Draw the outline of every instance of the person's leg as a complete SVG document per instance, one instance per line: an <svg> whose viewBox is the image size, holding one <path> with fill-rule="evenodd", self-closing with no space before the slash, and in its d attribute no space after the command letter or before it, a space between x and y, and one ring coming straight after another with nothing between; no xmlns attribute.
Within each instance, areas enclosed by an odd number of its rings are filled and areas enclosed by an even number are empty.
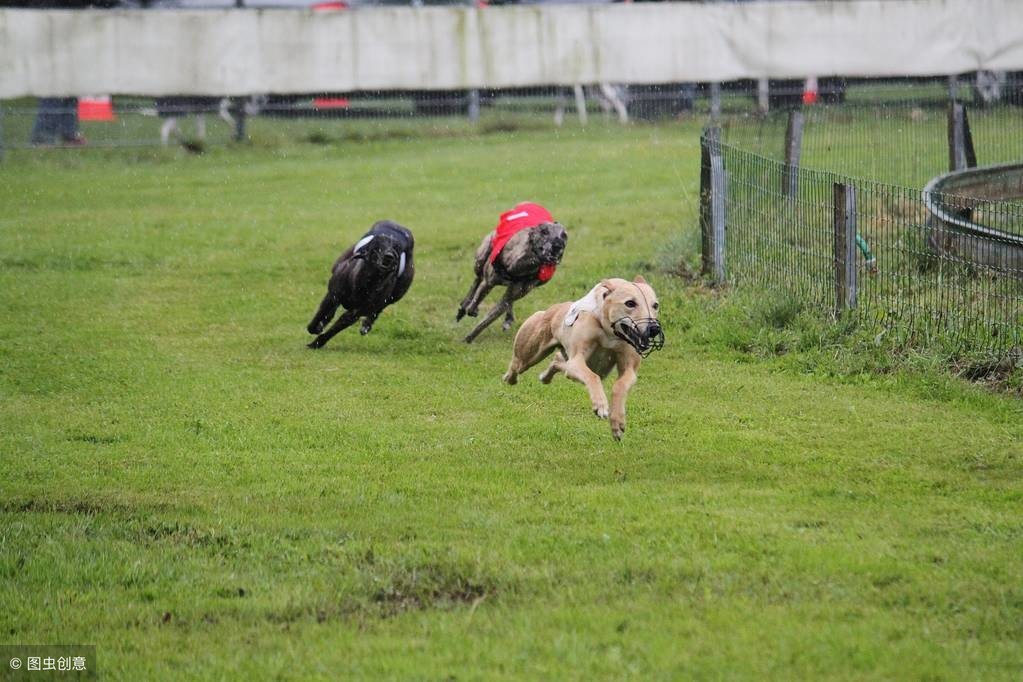
<svg viewBox="0 0 1023 682"><path fill-rule="evenodd" d="M73 97L71 98L61 98L61 111L59 117L59 123L58 132L62 140L66 142L78 142L82 140L79 130L78 107L78 99Z"/></svg>
<svg viewBox="0 0 1023 682"><path fill-rule="evenodd" d="M31 136L31 144L37 144L52 143L57 134L57 126L61 102L60 98L39 98L37 104L37 112Z"/></svg>

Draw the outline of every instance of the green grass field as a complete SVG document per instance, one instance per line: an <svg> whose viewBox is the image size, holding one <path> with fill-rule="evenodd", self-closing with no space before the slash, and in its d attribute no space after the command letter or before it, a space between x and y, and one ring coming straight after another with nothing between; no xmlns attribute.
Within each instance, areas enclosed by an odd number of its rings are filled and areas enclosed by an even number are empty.
<svg viewBox="0 0 1023 682"><path fill-rule="evenodd" d="M422 679L1021 679L1023 659L1023 404L928 370L862 371L836 363L837 347L775 356L742 350L765 333L719 297L670 277L661 266L696 230L699 121L680 124L422 136L362 135L362 142L300 143L275 137L256 126L251 147L217 147L200 157L177 150L15 151L0 166L0 643L96 643L102 672L113 679L335 679L342 677ZM494 327L468 347L453 314L469 283L471 254L500 211L525 198L542 202L570 229L568 253L554 280L519 305L519 318L551 303L580 297L601 277L645 274L659 292L668 345L645 362L629 404L629 427L622 444L592 415L582 387L562 379L543 387L532 372L513 388L501 384L513 336ZM307 351L305 331L336 255L379 218L396 218L417 234L417 278L407 298L384 313L368 337L349 329L320 352Z"/></svg>

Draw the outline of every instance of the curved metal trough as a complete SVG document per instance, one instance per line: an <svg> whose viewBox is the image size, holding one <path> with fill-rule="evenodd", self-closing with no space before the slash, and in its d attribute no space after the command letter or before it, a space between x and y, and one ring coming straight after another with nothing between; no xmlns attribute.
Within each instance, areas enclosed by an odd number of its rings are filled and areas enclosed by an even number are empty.
<svg viewBox="0 0 1023 682"><path fill-rule="evenodd" d="M930 215L927 223L929 228L928 245L935 252L950 255L961 261L997 270L1018 277L1023 277L1023 210L991 211L991 215L985 215L985 207L1000 202L1023 199L1023 162L953 171L934 178L923 189L922 200Z"/></svg>

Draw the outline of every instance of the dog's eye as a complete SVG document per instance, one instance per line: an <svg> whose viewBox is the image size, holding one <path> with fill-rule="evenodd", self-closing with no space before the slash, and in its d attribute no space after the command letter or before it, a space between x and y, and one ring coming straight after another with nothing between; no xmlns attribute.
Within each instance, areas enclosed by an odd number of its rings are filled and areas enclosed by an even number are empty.
<svg viewBox="0 0 1023 682"><path fill-rule="evenodd" d="M652 307L654 310L658 310L659 308L659 303L655 302L652 306Z"/></svg>
<svg viewBox="0 0 1023 682"><path fill-rule="evenodd" d="M625 302L625 306L630 309L635 308L637 304L635 300L629 300Z"/></svg>

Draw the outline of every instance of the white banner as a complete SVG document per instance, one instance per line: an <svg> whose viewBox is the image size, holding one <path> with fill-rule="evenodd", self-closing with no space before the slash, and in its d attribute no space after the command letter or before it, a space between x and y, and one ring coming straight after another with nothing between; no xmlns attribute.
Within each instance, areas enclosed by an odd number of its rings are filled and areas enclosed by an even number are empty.
<svg viewBox="0 0 1023 682"><path fill-rule="evenodd" d="M937 75L984 69L1002 70L1023 69L1023 0L859 0L846 2L690 3L535 5L500 7L369 8L332 12L284 10L123 10L45 11L0 9L0 97L102 93L229 95L395 89L441 89L609 82L613 83L704 82L759 77Z"/></svg>

